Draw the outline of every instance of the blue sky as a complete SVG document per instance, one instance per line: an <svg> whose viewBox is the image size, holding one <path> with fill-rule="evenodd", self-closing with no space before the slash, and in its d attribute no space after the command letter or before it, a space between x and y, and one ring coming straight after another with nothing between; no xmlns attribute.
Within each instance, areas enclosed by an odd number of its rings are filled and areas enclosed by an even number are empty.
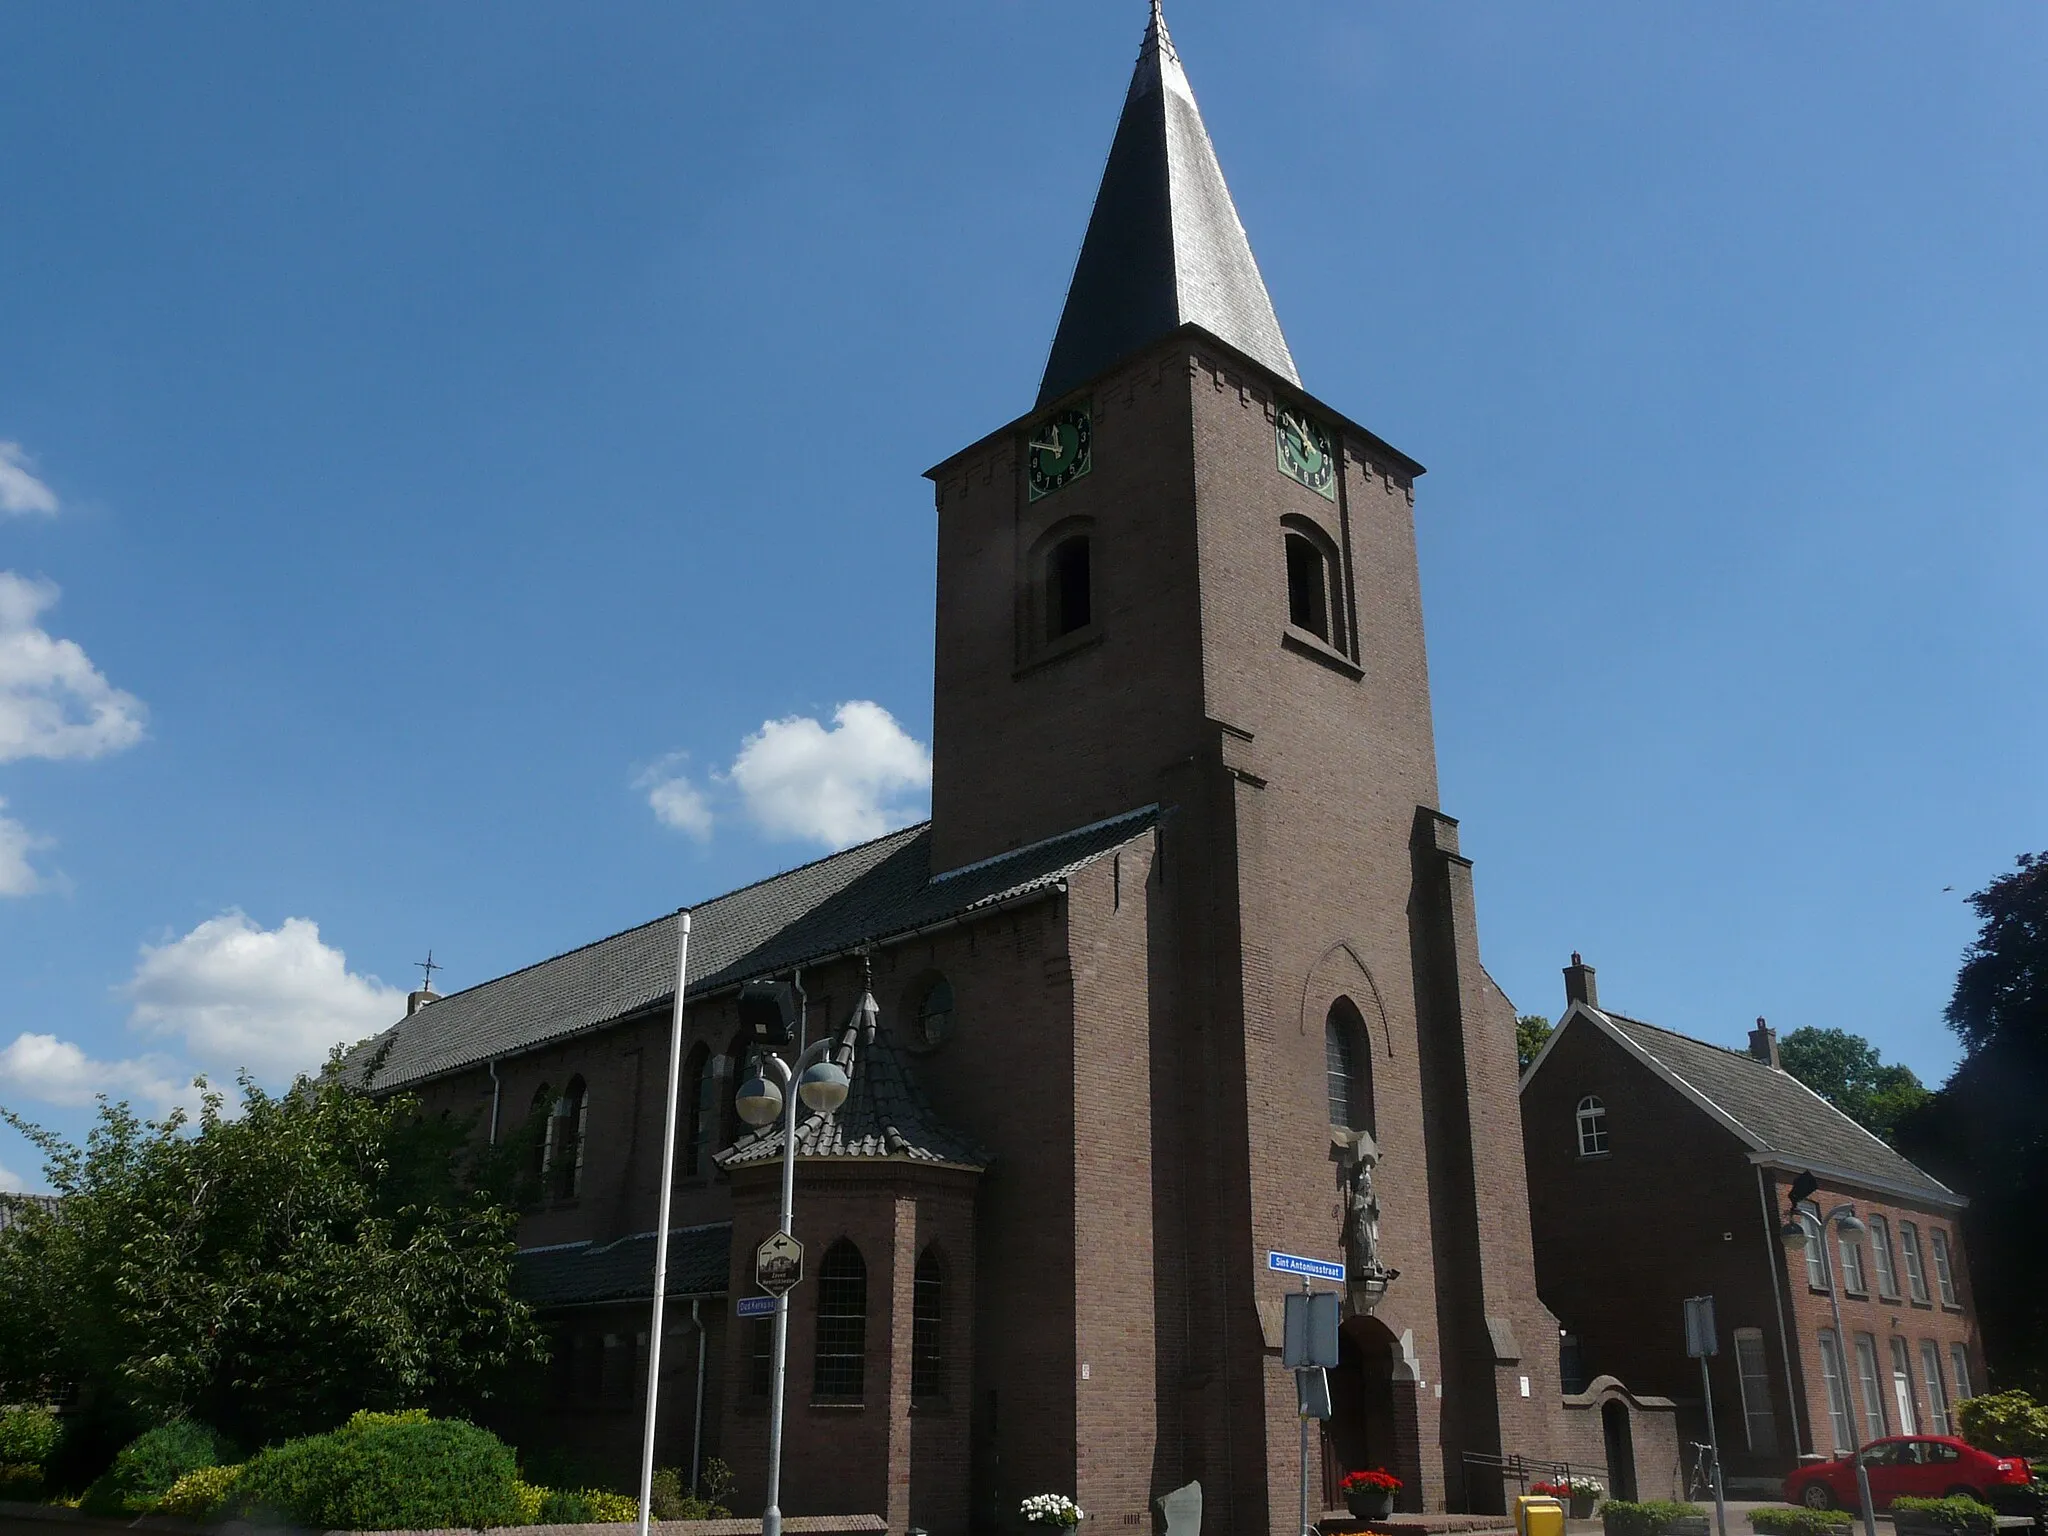
<svg viewBox="0 0 2048 1536"><path fill-rule="evenodd" d="M1029 406L1144 21L1140 2L772 6L0 7L0 548L0 1103L75 1130L96 1087L160 1104L192 1068L278 1077L386 1016L428 946L465 986L919 814L930 724L933 521L922 469ZM1169 17L1307 385L1430 466L1417 500L1444 799L1477 863L1485 960L1523 1009L1556 1013L1568 951L1585 951L1612 1006L1733 1044L1751 1019L1853 1028L1935 1080L1954 1058L1938 1016L1972 925L1961 898L2048 838L2043 420L2048 418L2048 11L2036 5L1582 6L1172 2ZM0 1185L35 1182L32 1150L0 1132Z"/></svg>

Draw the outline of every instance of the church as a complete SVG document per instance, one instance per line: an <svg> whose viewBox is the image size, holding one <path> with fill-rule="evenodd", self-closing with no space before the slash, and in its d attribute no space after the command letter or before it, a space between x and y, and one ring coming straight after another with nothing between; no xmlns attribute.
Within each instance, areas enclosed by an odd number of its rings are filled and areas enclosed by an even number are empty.
<svg viewBox="0 0 2048 1536"><path fill-rule="evenodd" d="M838 1035L869 992L880 1023L854 1040L848 1101L800 1124L794 1217L806 1274L793 1292L782 1507L787 1514L868 1513L940 1536L1016 1528L1018 1501L1044 1491L1075 1497L1091 1530L1155 1529L1160 1496L1198 1482L1204 1531L1281 1534L1297 1529L1299 1412L1281 1350L1284 1297L1302 1281L1268 1266L1275 1252L1343 1265L1341 1354L1311 1476L1315 1509L1334 1509L1343 1472L1380 1465L1401 1477L1404 1510L1500 1510L1503 1457L1600 1463L1601 1410L1654 1414L1615 1384L1562 1396L1557 1321L1537 1299L1512 1006L1481 965L1472 861L1439 801L1414 526L1418 463L1303 386L1178 55L1155 3L1035 401L928 472L938 525L931 820L694 906L661 1393L663 1465L729 1464L736 1510L758 1509L766 1480L768 1322L735 1315L778 1209L781 1130L749 1131L732 1107L767 1003L793 1036ZM442 999L428 994L367 1053L370 1085L470 1117L493 1143L527 1137L539 1196L521 1224L521 1278L557 1345L538 1424L519 1433L623 1470L638 1458L677 930L667 916Z"/></svg>

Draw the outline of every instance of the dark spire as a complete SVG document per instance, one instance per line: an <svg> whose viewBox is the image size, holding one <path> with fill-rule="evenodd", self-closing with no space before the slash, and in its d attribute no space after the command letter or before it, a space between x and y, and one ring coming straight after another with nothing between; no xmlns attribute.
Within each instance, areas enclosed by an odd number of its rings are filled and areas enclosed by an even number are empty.
<svg viewBox="0 0 2048 1536"><path fill-rule="evenodd" d="M1042 382L1040 404L1072 389L1185 323L1196 323L1297 385L1298 375L1157 0L1152 13Z"/></svg>

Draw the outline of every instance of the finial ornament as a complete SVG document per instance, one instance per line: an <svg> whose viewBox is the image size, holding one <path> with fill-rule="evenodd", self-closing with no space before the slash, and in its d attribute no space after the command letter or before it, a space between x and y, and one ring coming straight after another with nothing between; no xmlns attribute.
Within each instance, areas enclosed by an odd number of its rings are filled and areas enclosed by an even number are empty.
<svg viewBox="0 0 2048 1536"><path fill-rule="evenodd" d="M423 969L423 990L431 990L431 978L434 971L445 967L434 962L431 948L427 953L426 959L415 963Z"/></svg>

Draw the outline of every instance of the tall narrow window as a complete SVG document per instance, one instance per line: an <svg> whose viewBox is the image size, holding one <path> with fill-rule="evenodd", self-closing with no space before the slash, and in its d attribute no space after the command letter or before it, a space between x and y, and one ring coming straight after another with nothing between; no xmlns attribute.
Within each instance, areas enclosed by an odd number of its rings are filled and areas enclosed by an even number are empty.
<svg viewBox="0 0 2048 1536"><path fill-rule="evenodd" d="M858 1398L863 1395L866 1333L867 1272L861 1253L850 1241L841 1238L828 1249L819 1268L818 1309L814 1393L821 1398Z"/></svg>
<svg viewBox="0 0 2048 1536"><path fill-rule="evenodd" d="M1818 1290L1828 1290L1831 1284L1830 1268L1823 1231L1817 1219L1805 1212L1800 1212L1798 1219L1807 1239L1804 1249L1809 1287Z"/></svg>
<svg viewBox="0 0 2048 1536"><path fill-rule="evenodd" d="M1884 1216L1873 1214L1868 1221L1870 1245L1874 1260L1879 1296L1896 1299L1899 1295L1897 1278L1892 1249L1889 1223Z"/></svg>
<svg viewBox="0 0 2048 1536"><path fill-rule="evenodd" d="M1918 1433L1912 1382L1912 1364L1907 1340L1896 1335L1891 1339L1892 1377L1899 1434L1913 1435Z"/></svg>
<svg viewBox="0 0 2048 1536"><path fill-rule="evenodd" d="M700 1176L712 1171L711 1153L718 1120L714 1063L708 1048L700 1043L687 1060L684 1080L690 1084L689 1117L683 1153L683 1173L687 1176Z"/></svg>
<svg viewBox="0 0 2048 1536"><path fill-rule="evenodd" d="M1867 1289L1862 1243L1838 1228L1838 1246L1840 1250L1844 1290L1855 1293L1866 1293Z"/></svg>
<svg viewBox="0 0 2048 1536"><path fill-rule="evenodd" d="M1289 601L1289 623L1328 642L1331 638L1331 608L1328 563L1321 549L1304 534L1289 532L1285 540Z"/></svg>
<svg viewBox="0 0 2048 1536"><path fill-rule="evenodd" d="M1917 1227L1911 1222L1901 1222L1899 1229L1901 1248L1911 1300L1923 1304L1930 1301L1919 1244Z"/></svg>
<svg viewBox="0 0 2048 1536"><path fill-rule="evenodd" d="M952 1035L955 1011L954 994L950 983L942 976L933 980L923 991L918 1004L916 1018L916 1044L927 1049L936 1048Z"/></svg>
<svg viewBox="0 0 2048 1536"><path fill-rule="evenodd" d="M1744 1417L1747 1447L1752 1454L1769 1456L1777 1454L1775 1418L1771 1400L1769 1374L1762 1330L1755 1328L1737 1328L1733 1334Z"/></svg>
<svg viewBox="0 0 2048 1536"><path fill-rule="evenodd" d="M552 1159L554 1135L553 1115L554 1095L551 1087L544 1082L535 1092L529 1116L527 1133L533 1137L533 1149L530 1170L539 1196L546 1193L548 1175Z"/></svg>
<svg viewBox="0 0 2048 1536"><path fill-rule="evenodd" d="M917 1260L913 1284L912 1397L940 1397L947 1393L943 1332L944 1304L944 1276L942 1262L935 1248L927 1247Z"/></svg>
<svg viewBox="0 0 2048 1536"><path fill-rule="evenodd" d="M1091 539L1085 534L1076 534L1061 540L1048 553L1045 560L1044 581L1045 638L1052 641L1092 623Z"/></svg>
<svg viewBox="0 0 2048 1536"><path fill-rule="evenodd" d="M1576 1113L1579 1155L1585 1157L1606 1154L1609 1148L1605 1106L1600 1099L1589 1095L1579 1101Z"/></svg>
<svg viewBox="0 0 2048 1536"><path fill-rule="evenodd" d="M1921 1365L1931 1433L1945 1436L1951 1433L1948 1397L1942 1374L1939 1348L1933 1340L1922 1340L1920 1347Z"/></svg>
<svg viewBox="0 0 2048 1536"><path fill-rule="evenodd" d="M1958 1306L1958 1296L1954 1280L1947 1230L1939 1228L1929 1228L1929 1236L1938 1292L1943 1305L1949 1307Z"/></svg>
<svg viewBox="0 0 2048 1536"><path fill-rule="evenodd" d="M1960 1402L1972 1396L1970 1365L1966 1346L1960 1343L1951 1343L1950 1348L1951 1379L1955 1401Z"/></svg>
<svg viewBox="0 0 2048 1536"><path fill-rule="evenodd" d="M1838 1339L1831 1329L1822 1329L1817 1334L1822 1370L1828 1401L1831 1426L1836 1454L1844 1456L1855 1442L1849 1419L1849 1410L1844 1365Z"/></svg>
<svg viewBox="0 0 2048 1536"><path fill-rule="evenodd" d="M750 1392L755 1396L766 1397L771 1393L772 1383L774 1318L770 1316L748 1319L749 1327L748 1379Z"/></svg>
<svg viewBox="0 0 2048 1536"><path fill-rule="evenodd" d="M1857 1374L1864 1426L1869 1436L1877 1437L1888 1433L1884 1398L1885 1384L1881 1381L1877 1347L1873 1335L1859 1332L1854 1338Z"/></svg>
<svg viewBox="0 0 2048 1536"><path fill-rule="evenodd" d="M1341 997L1332 1004L1326 1016L1326 1094L1330 1125L1345 1130L1374 1130L1369 1044L1362 1017L1350 999Z"/></svg>
<svg viewBox="0 0 2048 1536"><path fill-rule="evenodd" d="M579 1194L584 1156L587 1119L587 1091L583 1080L578 1076L572 1080L555 1106L550 1164L551 1193L558 1200L573 1199Z"/></svg>

